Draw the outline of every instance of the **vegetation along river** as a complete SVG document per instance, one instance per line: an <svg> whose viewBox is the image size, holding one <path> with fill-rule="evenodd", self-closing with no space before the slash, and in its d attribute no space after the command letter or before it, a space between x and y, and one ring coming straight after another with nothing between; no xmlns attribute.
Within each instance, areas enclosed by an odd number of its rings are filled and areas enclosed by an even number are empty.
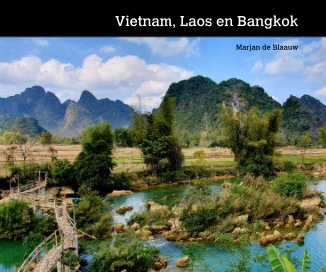
<svg viewBox="0 0 326 272"><path fill-rule="evenodd" d="M165 271L179 271L175 265L175 260L187 254L196 260L194 271L224 271L229 268L231 263L236 261L239 252L236 250L230 250L211 243L180 243L170 242L159 236L149 242L159 247L162 254L168 257L169 261L168 267ZM171 206L184 195L187 189L190 185L182 185L178 186L173 186L159 187L140 192L137 192L131 195L106 199L108 208L114 208L124 205L131 205L135 208L124 215L113 213L115 223L126 223L130 216L144 208L144 205L147 201L152 200L160 204ZM293 257L301 258L304 249L306 248L312 261L310 271L316 271L326 264L326 219L315 224L314 228L309 231L305 236L305 242L303 246L297 246L296 242L283 242L281 248L286 249L293 250ZM20 241L0 241L0 272L5 272L14 271L16 267L22 263L26 250ZM251 265L252 272L265 271L270 271L266 254L266 248L262 247L257 243L252 243L250 247ZM326 180L322 180L316 187L326 196ZM213 191L218 192L220 189L220 184L211 184ZM92 254L91 249L83 257L90 261ZM87 242L88 245L95 242ZM92 248L91 246L86 248Z"/></svg>

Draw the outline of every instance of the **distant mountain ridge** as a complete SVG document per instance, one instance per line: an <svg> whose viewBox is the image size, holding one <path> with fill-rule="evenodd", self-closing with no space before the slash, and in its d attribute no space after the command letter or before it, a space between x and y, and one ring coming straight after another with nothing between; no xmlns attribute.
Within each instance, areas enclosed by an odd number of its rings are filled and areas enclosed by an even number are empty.
<svg viewBox="0 0 326 272"><path fill-rule="evenodd" d="M0 98L0 126L4 126L8 122L16 119L22 116L30 117L36 119L42 127L57 134L68 136L78 135L78 133L91 125L96 124L106 119L111 124L113 128L126 127L130 126L131 118L132 108L119 100L115 101L108 99L97 99L90 91L83 91L78 102L70 100L61 103L54 93L45 91L43 87L39 86L28 88L20 94L15 95L7 98Z"/></svg>
<svg viewBox="0 0 326 272"><path fill-rule="evenodd" d="M185 80L171 84L166 94L176 99L176 122L177 132L183 144L188 145L194 145L199 144L206 145L215 141L218 134L218 105L225 104L231 105L238 110L243 111L248 111L251 107L256 107L264 112L279 108L283 109L283 115L282 130L287 138L297 135L303 132L311 132L313 136L317 136L317 130L319 127L326 126L326 106L318 100L306 94L300 98L292 96L282 105L267 94L263 88L258 86L251 86L247 83L239 79L233 78L217 83L206 77L200 76L196 76Z"/></svg>

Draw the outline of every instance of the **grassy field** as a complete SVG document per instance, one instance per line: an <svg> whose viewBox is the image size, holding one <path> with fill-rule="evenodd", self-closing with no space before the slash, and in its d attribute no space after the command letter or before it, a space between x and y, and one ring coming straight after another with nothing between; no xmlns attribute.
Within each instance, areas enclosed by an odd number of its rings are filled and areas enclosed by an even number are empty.
<svg viewBox="0 0 326 272"><path fill-rule="evenodd" d="M233 156L231 152L228 148L187 148L183 150L185 158L185 165L191 165L199 163L194 156L195 151L203 150L205 154L205 158L202 163L211 166L229 166L235 164ZM113 153L114 161L117 163L116 172L126 171L128 172L145 170L140 150L137 148L115 148ZM74 161L76 157L81 150L81 145L52 145L52 146L56 152L57 159L67 159L70 161ZM276 161L290 161L296 163L301 162L301 150L293 147L285 147L277 149L277 155L275 158ZM48 146L40 146L34 146L33 151L27 160L32 162L43 163L50 161L51 157L51 153ZM306 150L305 162L326 162L326 149L311 148ZM0 175L5 176L7 172L5 152L9 146L4 145L0 145ZM17 149L14 155L16 159L16 163L21 163L23 158Z"/></svg>

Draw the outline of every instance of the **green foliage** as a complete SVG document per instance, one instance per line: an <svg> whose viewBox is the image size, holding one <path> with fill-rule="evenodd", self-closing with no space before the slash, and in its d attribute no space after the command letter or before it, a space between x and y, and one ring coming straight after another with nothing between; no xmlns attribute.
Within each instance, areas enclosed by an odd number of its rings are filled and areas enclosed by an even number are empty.
<svg viewBox="0 0 326 272"><path fill-rule="evenodd" d="M119 128L114 131L114 138L115 144L119 147L132 147L133 145L133 141L131 133L129 130L130 129L123 128Z"/></svg>
<svg viewBox="0 0 326 272"><path fill-rule="evenodd" d="M97 154L93 153L88 154L88 153L81 152L78 156L75 162L75 168L78 185L85 184L91 188L91 189L99 191L103 195L110 190L109 184L112 178L111 176L111 172L113 168L114 164L110 158L104 153Z"/></svg>
<svg viewBox="0 0 326 272"><path fill-rule="evenodd" d="M238 163L239 169L244 173L251 173L255 175L272 175L274 171L272 158L277 144L277 134L279 130L281 117L281 110L276 110L263 114L257 109L251 109L247 115L235 111L230 107L222 106L220 109L220 119L222 127L223 136L234 154L235 159Z"/></svg>
<svg viewBox="0 0 326 272"><path fill-rule="evenodd" d="M144 211L144 212L133 214L128 222L129 225L136 223L140 224L140 226L149 226L153 224L158 225L166 225L170 216L170 214L166 214L161 212L156 212Z"/></svg>
<svg viewBox="0 0 326 272"><path fill-rule="evenodd" d="M6 239L15 240L24 238L33 228L36 222L36 218L31 208L29 208L27 203L19 200L11 200L8 202L0 205L0 239Z"/></svg>
<svg viewBox="0 0 326 272"><path fill-rule="evenodd" d="M145 244L140 242L132 241L128 243L119 243L113 246L108 244L104 244L99 251L94 257L91 263L89 271L95 272L118 271L122 271L124 270L138 272L147 272L149 269L154 267L154 260L159 254L158 248L151 246Z"/></svg>
<svg viewBox="0 0 326 272"><path fill-rule="evenodd" d="M277 193L284 196L294 196L301 197L306 189L307 187L306 177L303 175L299 173L293 173L291 174L284 174L281 176L275 179L273 183L273 190Z"/></svg>
<svg viewBox="0 0 326 272"><path fill-rule="evenodd" d="M300 135L297 139L296 145L299 147L303 149L306 149L312 145L312 139L310 134L308 133L304 133Z"/></svg>
<svg viewBox="0 0 326 272"><path fill-rule="evenodd" d="M109 188L108 189L109 191L118 190L126 190L131 189L131 182L129 177L123 172L121 173L120 173L113 175L111 180L110 180L108 184Z"/></svg>
<svg viewBox="0 0 326 272"><path fill-rule="evenodd" d="M29 138L29 136L16 131L5 131L0 137L0 143L3 144L25 144Z"/></svg>
<svg viewBox="0 0 326 272"><path fill-rule="evenodd" d="M188 176L181 171L168 171L170 172L162 173L161 176L161 181L167 183L176 182L180 182L184 181L188 179Z"/></svg>
<svg viewBox="0 0 326 272"><path fill-rule="evenodd" d="M104 203L102 199L93 193L88 192L88 196L83 197L81 201L80 201L75 209L75 214L77 226L79 228L85 232L93 235L99 238L107 238L111 236L111 230L113 222L111 214L108 212L104 211Z"/></svg>
<svg viewBox="0 0 326 272"><path fill-rule="evenodd" d="M40 143L43 145L50 145L52 142L52 134L49 132L45 132L41 133L41 134L39 138Z"/></svg>
<svg viewBox="0 0 326 272"><path fill-rule="evenodd" d="M201 206L193 210L191 206L184 209L183 210L179 220L181 220L183 225L190 233L194 233L197 234L202 231L203 231L211 226L215 225L217 222L217 211L215 207L203 206Z"/></svg>
<svg viewBox="0 0 326 272"><path fill-rule="evenodd" d="M178 140L174 135L174 100L167 96L165 96L161 104L160 109L151 114L148 114L144 116L137 115L137 116L132 127L137 128L139 122L146 127L140 127L138 133L142 133L142 138L134 140L139 144L143 154L145 164L148 166L153 175L160 174L170 171L177 171L181 170L184 158Z"/></svg>
<svg viewBox="0 0 326 272"><path fill-rule="evenodd" d="M77 266L78 266L81 261L81 258L77 256L75 252L71 251L65 253L62 259L62 264L67 266L71 269L73 269Z"/></svg>
<svg viewBox="0 0 326 272"><path fill-rule="evenodd" d="M102 194L104 194L111 189L109 184L112 180L111 174L112 170L115 165L112 160L113 137L111 131L110 125L106 122L102 122L101 124L90 128L83 133L82 140L82 152L78 156L74 164L75 168L78 185L87 184L92 190L98 190Z"/></svg>
<svg viewBox="0 0 326 272"><path fill-rule="evenodd" d="M29 248L29 252L32 252L36 246L38 246L44 239L44 237L41 233L37 232L32 232L32 231L28 233L28 235L24 238L23 245Z"/></svg>
<svg viewBox="0 0 326 272"><path fill-rule="evenodd" d="M87 154L95 154L104 153L109 156L112 155L113 141L113 137L111 132L111 128L109 124L109 123L104 121L104 122L90 128L83 132L82 136L82 140L81 140L83 152Z"/></svg>
<svg viewBox="0 0 326 272"><path fill-rule="evenodd" d="M288 172L292 172L295 168L295 164L293 162L289 161L285 161L281 163L282 164L278 166L278 170L281 171Z"/></svg>
<svg viewBox="0 0 326 272"><path fill-rule="evenodd" d="M319 137L319 141L321 145L325 148L326 148L326 127L322 127L324 128L320 128L318 131Z"/></svg>
<svg viewBox="0 0 326 272"><path fill-rule="evenodd" d="M147 123L145 115L141 115L143 114L140 112L134 111L132 115L132 122L130 128L130 133L132 137L133 142L138 145L140 145L143 140L146 136L147 132Z"/></svg>
<svg viewBox="0 0 326 272"><path fill-rule="evenodd" d="M270 265L273 272L296 272L298 271L293 263L285 256L278 251L273 245L269 245L267 248ZM301 272L305 272L309 271L311 260L309 256L308 255L307 250L304 250L304 251L300 264L300 270ZM319 272L323 272L326 271L326 265L319 270Z"/></svg>
<svg viewBox="0 0 326 272"><path fill-rule="evenodd" d="M16 164L11 166L10 169L11 176L19 176L20 183L21 182L33 180L34 180L39 170L40 171L45 171L49 173L50 173L50 164L47 163L43 164L30 163L26 163L21 165Z"/></svg>
<svg viewBox="0 0 326 272"><path fill-rule="evenodd" d="M77 185L76 174L74 165L67 160L63 160L55 160L52 170L52 174L55 180L56 185L61 186L70 186L74 189L77 189Z"/></svg>

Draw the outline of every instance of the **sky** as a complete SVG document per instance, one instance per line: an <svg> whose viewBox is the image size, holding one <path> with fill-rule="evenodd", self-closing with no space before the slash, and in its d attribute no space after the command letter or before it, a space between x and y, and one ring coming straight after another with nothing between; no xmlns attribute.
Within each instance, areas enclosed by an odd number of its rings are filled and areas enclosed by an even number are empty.
<svg viewBox="0 0 326 272"><path fill-rule="evenodd" d="M56 38L42 37L28 38L0 38L0 97L7 97L22 92L28 87L38 85L56 94L62 102L68 99L78 100L83 90L89 90L98 98L118 99L130 105L137 105L137 97L140 97L147 110L157 107L170 84L197 75L207 76L218 83L229 78L238 78L247 82L251 85L258 85L264 88L266 92L282 104L291 94L300 97L304 94L309 94L326 104L326 38L316 37L312 38L298 37L294 38L260 37L251 38L235 37L230 38L218 37L185 37L163 38L146 37L122 38L117 37L85 38L70 38L66 37ZM294 51L285 50L236 50L236 44L260 46L277 44L284 45L298 45L298 50Z"/></svg>

